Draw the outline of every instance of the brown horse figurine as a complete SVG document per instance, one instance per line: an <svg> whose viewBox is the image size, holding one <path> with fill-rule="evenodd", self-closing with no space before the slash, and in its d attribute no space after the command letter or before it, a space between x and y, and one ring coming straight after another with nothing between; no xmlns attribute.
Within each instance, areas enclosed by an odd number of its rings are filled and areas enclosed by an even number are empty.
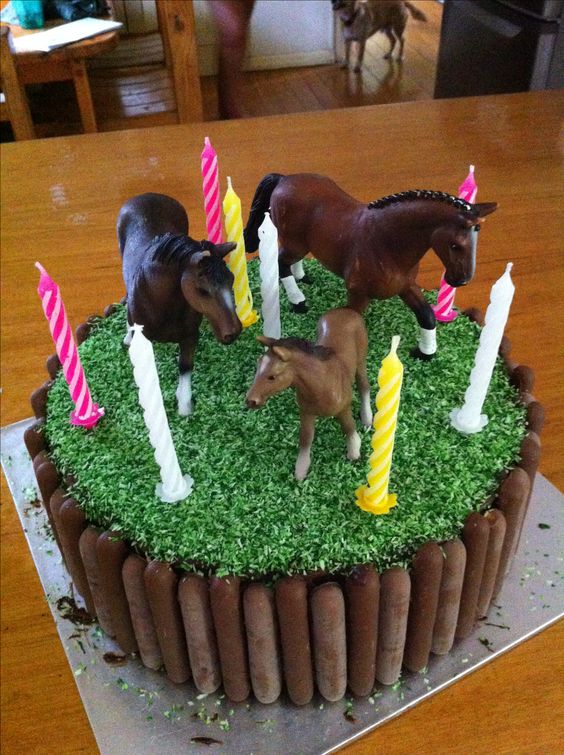
<svg viewBox="0 0 564 755"><path fill-rule="evenodd" d="M372 422L369 385L366 368L366 356L368 340L363 317L349 308L339 308L326 313L317 321L317 343L291 337L278 340L262 336L256 338L269 348L259 362L253 383L246 396L246 405L252 409L259 409L269 397L292 385L296 390L301 422L300 433L300 446L295 468L295 478L302 481L307 475L310 465L310 451L314 436L315 420L317 416L335 416L340 423L347 440L347 457L351 460L359 459L360 452L360 440L351 411L352 387L355 376L361 399L360 417L365 427L370 427Z"/></svg>
<svg viewBox="0 0 564 755"><path fill-rule="evenodd" d="M429 358L436 352L435 315L415 281L420 260L432 247L445 266L447 283L455 288L471 281L475 270L475 248L472 231L498 206L494 203L472 204L443 192L424 190L407 191L364 204L344 192L329 178L313 174L269 174L260 183L256 191L245 233L246 251L254 251L258 245L257 230L268 208L279 235L279 267L282 281L290 275L290 267L310 252L327 268L345 280L348 296L348 306L362 313L371 299L385 299L398 294L414 313L420 326L420 340L414 356Z"/></svg>
<svg viewBox="0 0 564 755"><path fill-rule="evenodd" d="M127 294L127 312L129 327L135 323L144 325L144 335L152 341L178 343L180 348L179 367L179 382L176 394L179 414L186 416L192 413L191 377L201 321L203 317L207 318L218 341L224 344L232 343L240 334L242 327L236 313L232 290L233 276L222 258L236 247L233 243L217 245L207 241L197 242L188 236L188 216L181 203L165 195L148 193L133 197L124 204L119 213L117 224L118 239L123 261L123 273ZM132 331L128 331L124 344L129 345Z"/></svg>

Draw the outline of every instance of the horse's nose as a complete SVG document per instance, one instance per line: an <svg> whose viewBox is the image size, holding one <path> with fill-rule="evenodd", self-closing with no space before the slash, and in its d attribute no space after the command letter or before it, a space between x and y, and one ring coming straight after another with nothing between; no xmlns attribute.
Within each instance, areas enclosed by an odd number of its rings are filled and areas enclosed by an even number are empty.
<svg viewBox="0 0 564 755"><path fill-rule="evenodd" d="M260 404L258 399L247 395L246 400L246 404L249 409L255 409L259 408Z"/></svg>
<svg viewBox="0 0 564 755"><path fill-rule="evenodd" d="M238 336L238 333L234 332L227 334L223 336L222 341L225 344L230 344L234 342Z"/></svg>
<svg viewBox="0 0 564 755"><path fill-rule="evenodd" d="M470 278L451 278L445 274L445 282L450 286L454 288L462 287L468 284Z"/></svg>

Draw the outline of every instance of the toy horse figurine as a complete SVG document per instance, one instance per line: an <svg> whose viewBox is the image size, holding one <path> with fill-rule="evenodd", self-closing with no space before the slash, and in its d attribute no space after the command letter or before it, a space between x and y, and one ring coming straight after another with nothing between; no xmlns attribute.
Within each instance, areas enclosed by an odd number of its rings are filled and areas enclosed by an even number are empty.
<svg viewBox="0 0 564 755"><path fill-rule="evenodd" d="M360 419L366 428L372 424L369 384L366 370L367 334L362 316L350 309L342 308L328 311L319 319L317 329L317 343L295 338L274 339L259 335L257 339L269 349L260 359L253 383L246 396L246 405L252 409L259 409L269 397L292 385L296 389L301 421L300 434L300 446L295 468L295 478L302 481L307 475L310 465L310 451L314 436L315 417L320 416L335 416L340 423L347 440L347 457L351 460L359 459L360 452L360 440L351 411L352 387L355 376L361 399Z"/></svg>
<svg viewBox="0 0 564 755"><path fill-rule="evenodd" d="M144 325L144 336L153 341L178 343L180 348L179 367L179 382L176 394L179 414L185 416L192 413L191 377L202 316L207 318L218 341L224 344L232 343L240 334L242 327L236 313L232 290L233 276L222 258L236 247L233 243L217 245L207 241L197 242L188 236L188 217L182 205L170 197L159 194L147 193L132 198L123 205L118 216L117 229L119 244L123 260L123 273L127 294L128 321L130 326L135 323ZM128 346L131 339L131 330L124 341Z"/></svg>
<svg viewBox="0 0 564 755"><path fill-rule="evenodd" d="M407 191L364 204L344 192L329 178L313 174L298 174L286 176L271 173L262 180L256 191L245 233L246 251L254 251L258 245L257 230L268 208L279 236L279 267L282 280L290 275L290 266L310 252L331 271L344 279L348 293L348 306L362 313L372 298L385 299L398 294L414 313L421 329L419 343L415 356L430 358L436 350L435 315L415 282L420 259L432 247L446 267L445 280L453 287L465 285L472 279L475 269L475 246L472 242L471 229L479 225L498 206L494 203L472 204L443 192L423 190Z"/></svg>

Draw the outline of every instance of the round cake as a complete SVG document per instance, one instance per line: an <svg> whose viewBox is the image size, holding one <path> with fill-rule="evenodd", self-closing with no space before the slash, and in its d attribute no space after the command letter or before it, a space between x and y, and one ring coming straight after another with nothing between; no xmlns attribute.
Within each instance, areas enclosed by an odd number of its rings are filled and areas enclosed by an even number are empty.
<svg viewBox="0 0 564 755"><path fill-rule="evenodd" d="M210 693L223 684L226 694L237 702L252 693L263 703L277 699L284 689L295 704L307 704L316 689L328 700L340 699L348 687L353 694L368 695L377 683L395 683L403 666L415 672L427 665L429 653L447 653L455 639L467 636L499 590L518 541L538 460L542 409L532 396L532 371L508 362L509 344L504 340L483 410L490 420L482 432L465 436L451 426L449 412L463 402L481 331L475 314L438 326L438 354L429 362L408 355L417 338L417 321L398 298L372 303L364 315L369 338L368 369L374 398L378 369L394 335L402 336L398 352L404 372L390 483L399 503L387 515L374 517L355 504L355 490L366 481L372 431L358 427L363 441L360 460L347 461L344 437L335 418L318 419L309 476L301 483L292 476L299 438L299 416L293 389L274 396L260 411L249 412L244 401L263 348L255 339L262 332L260 319L229 346L219 344L205 323L202 327L193 376L195 410L189 418L176 412L177 345L153 344L164 403L181 469L195 480L192 493L181 503L165 504L154 493L160 473L143 419L129 356L123 345L126 323L125 305L115 305L80 328L81 358L93 396L106 414L94 429L85 431L68 423L73 403L55 357L47 362L53 380L35 393L31 402L40 421L25 434L45 505L75 585L104 630L127 652L138 652L145 666L164 669L175 683L192 679L199 690ZM309 312L297 315L282 301L282 334L314 340L317 320L326 310L346 304L343 283L315 261L307 260ZM258 299L258 262L249 263L249 282ZM352 411L358 416L357 396Z"/></svg>

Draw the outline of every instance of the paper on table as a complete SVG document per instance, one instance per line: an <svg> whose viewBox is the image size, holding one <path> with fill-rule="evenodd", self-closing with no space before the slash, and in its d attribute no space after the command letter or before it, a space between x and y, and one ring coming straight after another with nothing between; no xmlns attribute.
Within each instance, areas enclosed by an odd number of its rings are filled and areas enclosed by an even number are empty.
<svg viewBox="0 0 564 755"><path fill-rule="evenodd" d="M14 48L16 53L33 52L48 52L71 43L121 28L123 24L119 22L89 17L52 28L42 32L13 37Z"/></svg>

